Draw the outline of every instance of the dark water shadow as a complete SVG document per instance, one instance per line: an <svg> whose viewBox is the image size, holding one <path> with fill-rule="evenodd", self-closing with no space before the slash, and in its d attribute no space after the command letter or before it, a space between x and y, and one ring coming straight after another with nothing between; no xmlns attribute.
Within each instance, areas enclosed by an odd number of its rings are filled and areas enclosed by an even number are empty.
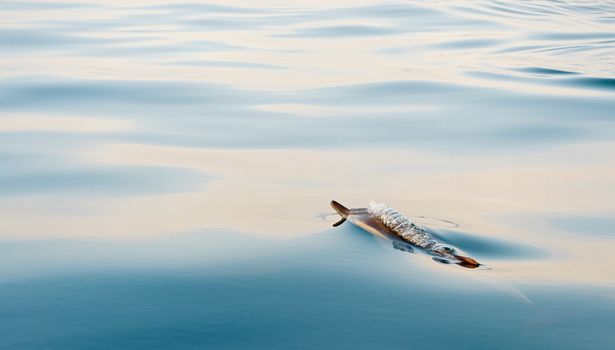
<svg viewBox="0 0 615 350"><path fill-rule="evenodd" d="M67 169L47 169L22 173L0 175L0 197L26 195L59 194L76 194L107 197L112 196L128 196L186 192L190 192L200 189L209 178L203 173L190 169L174 167L144 166L87 167L83 165L79 168Z"/></svg>
<svg viewBox="0 0 615 350"><path fill-rule="evenodd" d="M237 232L200 233L122 242L1 242L4 266L12 262L16 274L37 264L45 268L58 259L62 261L51 274L3 284L0 295L4 303L0 319L0 345L7 349L132 349L137 348L160 349L174 348L257 349L287 348L324 349L393 349L414 345L418 348L459 349L460 341L475 348L517 349L522 348L546 348L555 343L562 349L603 348L610 338L613 301L597 295L595 289L578 291L571 288L529 291L533 304L527 304L476 281L439 274L437 269L422 271L419 265L406 268L414 259L399 259L400 254L389 254L384 250L372 249L375 241L366 233L350 226L287 241L263 239ZM584 327L578 328L579 319L584 320Z"/></svg>
<svg viewBox="0 0 615 350"><path fill-rule="evenodd" d="M562 70L540 67L527 67L523 68L519 68L513 69L518 72L525 73L535 74L543 76L552 76L571 75L580 74L576 72Z"/></svg>
<svg viewBox="0 0 615 350"><path fill-rule="evenodd" d="M483 257L491 259L505 259L528 260L540 259L547 256L547 252L539 248L521 243L494 238L489 238L457 230L443 229L431 229L432 233L439 239L446 243L461 249L476 256L479 259Z"/></svg>
<svg viewBox="0 0 615 350"><path fill-rule="evenodd" d="M613 238L615 238L615 217L611 216L591 216L571 215L567 215L550 220L551 226L561 231L575 234L582 237Z"/></svg>
<svg viewBox="0 0 615 350"><path fill-rule="evenodd" d="M584 89L591 89L607 91L611 92L615 91L615 78L602 77L582 76L577 75L578 73L554 69L540 68L533 68L523 68L515 71L525 73L531 73L521 75L512 73L507 74L485 71L467 71L466 75L490 80L519 82L545 85L550 86L573 87Z"/></svg>
<svg viewBox="0 0 615 350"><path fill-rule="evenodd" d="M615 91L615 78L590 77L579 77L577 78L573 78L564 80L565 83L572 86L584 87L598 89L602 89L606 90Z"/></svg>

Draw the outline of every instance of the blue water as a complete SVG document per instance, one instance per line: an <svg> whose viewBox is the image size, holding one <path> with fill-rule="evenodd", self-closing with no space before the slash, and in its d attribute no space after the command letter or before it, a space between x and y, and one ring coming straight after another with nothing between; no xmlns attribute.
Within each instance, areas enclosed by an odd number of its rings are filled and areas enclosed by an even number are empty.
<svg viewBox="0 0 615 350"><path fill-rule="evenodd" d="M608 1L439 1L230 1L190 2L164 1L8 1L0 4L0 349L201 349L270 348L612 349L615 339L615 148L615 5ZM426 254L404 252L348 223L334 229L329 201L335 199L351 207L365 207L370 200L384 201L486 266L476 270L435 263Z"/></svg>

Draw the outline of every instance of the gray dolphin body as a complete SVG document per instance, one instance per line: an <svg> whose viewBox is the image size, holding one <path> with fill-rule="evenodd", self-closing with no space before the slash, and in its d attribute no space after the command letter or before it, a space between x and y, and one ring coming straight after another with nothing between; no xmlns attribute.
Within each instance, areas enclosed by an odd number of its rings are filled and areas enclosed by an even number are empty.
<svg viewBox="0 0 615 350"><path fill-rule="evenodd" d="M476 268L481 265L475 260L469 257L459 254L455 248L440 242L424 229L390 207L384 204L371 202L369 208L357 208L349 209L335 201L331 201L331 207L342 217L339 221L333 224L335 228L347 220L375 236L393 241L394 248L412 251L408 244L423 250L433 257L433 260L444 263L453 263L468 268Z"/></svg>

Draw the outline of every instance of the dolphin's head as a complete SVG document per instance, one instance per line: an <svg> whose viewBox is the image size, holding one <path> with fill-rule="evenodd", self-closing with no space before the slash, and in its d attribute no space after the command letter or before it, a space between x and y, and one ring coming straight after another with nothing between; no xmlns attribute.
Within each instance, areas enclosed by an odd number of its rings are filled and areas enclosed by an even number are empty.
<svg viewBox="0 0 615 350"><path fill-rule="evenodd" d="M470 268L473 269L478 267L482 265L474 259L472 258L461 255L454 255L454 257L459 261L456 264L466 268Z"/></svg>
<svg viewBox="0 0 615 350"><path fill-rule="evenodd" d="M471 268L473 269L479 267L481 264L474 259L460 254L456 249L447 245L439 245L429 250L429 253L434 256L434 260L448 264L453 263L461 266L467 268Z"/></svg>

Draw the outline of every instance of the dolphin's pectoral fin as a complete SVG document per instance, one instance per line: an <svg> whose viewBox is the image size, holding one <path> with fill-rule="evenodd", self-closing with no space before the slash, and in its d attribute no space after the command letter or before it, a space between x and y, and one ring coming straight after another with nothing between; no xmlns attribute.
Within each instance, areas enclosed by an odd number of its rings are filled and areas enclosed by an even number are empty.
<svg viewBox="0 0 615 350"><path fill-rule="evenodd" d="M343 217L341 219L333 224L333 227L336 227L340 225L346 221L346 219L347 218Z"/></svg>
<svg viewBox="0 0 615 350"><path fill-rule="evenodd" d="M410 253L414 253L414 248L412 248L412 246L408 244L404 244L399 242L395 242L394 240L393 244L393 248L394 248L403 252Z"/></svg>
<svg viewBox="0 0 615 350"><path fill-rule="evenodd" d="M446 259L436 257L432 257L432 260L439 263L446 264L451 264L451 261Z"/></svg>
<svg viewBox="0 0 615 350"><path fill-rule="evenodd" d="M405 252L414 253L414 249L410 245L401 243L399 242L393 241L392 244L394 249L400 250Z"/></svg>

